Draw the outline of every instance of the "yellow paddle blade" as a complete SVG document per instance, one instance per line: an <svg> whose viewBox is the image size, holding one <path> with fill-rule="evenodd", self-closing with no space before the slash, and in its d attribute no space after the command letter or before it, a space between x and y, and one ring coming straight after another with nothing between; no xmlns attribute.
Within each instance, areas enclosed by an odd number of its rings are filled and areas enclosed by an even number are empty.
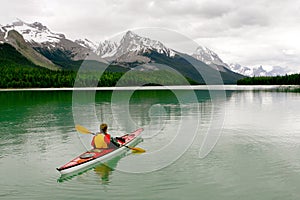
<svg viewBox="0 0 300 200"><path fill-rule="evenodd" d="M142 153L147 152L143 149L138 147L129 147L132 151L132 153Z"/></svg>
<svg viewBox="0 0 300 200"><path fill-rule="evenodd" d="M78 132L85 134L90 134L93 132L91 132L86 128L80 125L76 125L75 127Z"/></svg>

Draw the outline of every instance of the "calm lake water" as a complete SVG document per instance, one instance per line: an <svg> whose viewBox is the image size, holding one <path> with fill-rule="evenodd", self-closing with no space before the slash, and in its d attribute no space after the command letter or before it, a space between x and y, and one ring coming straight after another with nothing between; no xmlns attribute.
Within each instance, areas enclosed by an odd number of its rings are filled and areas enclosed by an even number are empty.
<svg viewBox="0 0 300 200"><path fill-rule="evenodd" d="M121 91L115 95L110 91L97 91L96 96L91 92L78 92L75 102L72 91L0 91L0 166L1 170L0 199L60 200L69 199L120 199L124 200L145 199L196 199L231 199L263 199L300 199L300 93L234 90L223 92L225 98L217 95L215 101L211 100L210 93L204 90L192 91L179 91L175 94L170 91L148 91ZM114 137L129 132L139 127L144 127L143 142L137 146L148 150L145 154L129 154L124 157L115 159L106 165L99 164L96 168L67 179L60 179L60 173L55 169L88 149L91 136L77 133L74 128L75 123L79 123L96 132L101 121L108 123L110 132ZM208 134L215 134L216 144L206 157L201 157L201 148ZM216 126L222 128L220 138L214 131ZM215 141L208 141L206 145L211 146Z"/></svg>

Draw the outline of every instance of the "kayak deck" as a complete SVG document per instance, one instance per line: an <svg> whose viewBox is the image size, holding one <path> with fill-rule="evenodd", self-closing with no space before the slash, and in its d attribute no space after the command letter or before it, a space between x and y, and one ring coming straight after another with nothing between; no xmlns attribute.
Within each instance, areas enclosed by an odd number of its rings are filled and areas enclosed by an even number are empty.
<svg viewBox="0 0 300 200"><path fill-rule="evenodd" d="M65 174L74 172L82 169L99 162L104 162L115 157L120 155L125 152L128 151L128 148L124 146L117 148L96 149L92 149L88 151L83 153L69 162L62 166L56 169L62 174ZM118 140L119 144L124 145L129 145L133 146L142 141L140 135L143 130L144 129L140 128L133 132L132 133L121 136L122 140Z"/></svg>

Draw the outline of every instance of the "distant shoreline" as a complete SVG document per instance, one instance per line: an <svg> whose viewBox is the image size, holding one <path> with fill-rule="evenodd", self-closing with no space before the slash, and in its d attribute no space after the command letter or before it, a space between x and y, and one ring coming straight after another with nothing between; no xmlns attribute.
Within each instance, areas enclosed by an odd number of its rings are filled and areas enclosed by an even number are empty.
<svg viewBox="0 0 300 200"><path fill-rule="evenodd" d="M78 88L74 87L70 88L16 88L4 89L0 89L0 92L11 91L109 91L118 90L122 91L143 90L219 90L230 91L239 90L241 91L246 90L250 91L254 90L261 91L293 91L295 90L300 91L300 85L191 85L185 86L141 86L119 87L88 87Z"/></svg>

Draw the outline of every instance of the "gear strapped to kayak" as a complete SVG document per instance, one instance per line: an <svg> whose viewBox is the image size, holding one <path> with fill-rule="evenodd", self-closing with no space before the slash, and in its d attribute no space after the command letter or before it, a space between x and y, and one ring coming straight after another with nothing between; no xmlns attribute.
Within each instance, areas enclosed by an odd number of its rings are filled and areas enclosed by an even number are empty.
<svg viewBox="0 0 300 200"><path fill-rule="evenodd" d="M91 158L91 157L95 156L95 153L85 153L81 155L80 158L83 159Z"/></svg>

